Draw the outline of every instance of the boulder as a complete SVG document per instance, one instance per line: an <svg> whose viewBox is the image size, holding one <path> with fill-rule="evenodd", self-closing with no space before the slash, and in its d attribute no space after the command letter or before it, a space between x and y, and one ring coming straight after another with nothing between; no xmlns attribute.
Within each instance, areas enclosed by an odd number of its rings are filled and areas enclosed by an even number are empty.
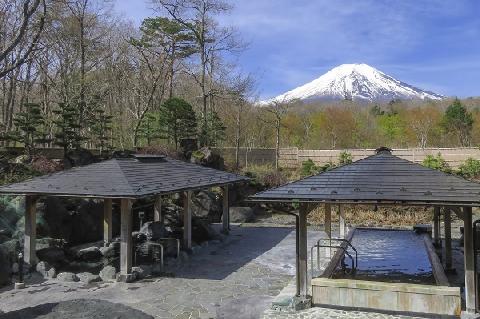
<svg viewBox="0 0 480 319"><path fill-rule="evenodd" d="M95 275L91 273L87 272L81 272L83 273L78 273L76 276L79 278L80 282L88 284L100 281L101 279L99 275Z"/></svg>
<svg viewBox="0 0 480 319"><path fill-rule="evenodd" d="M152 271L152 267L149 265L140 265L136 267L132 267L132 273L136 273L136 277L139 279L143 279L151 275Z"/></svg>
<svg viewBox="0 0 480 319"><path fill-rule="evenodd" d="M230 222L235 223L244 223L253 221L255 217L255 214L253 208L249 207L230 207ZM222 219L223 221L223 217L222 215Z"/></svg>
<svg viewBox="0 0 480 319"><path fill-rule="evenodd" d="M57 273L56 269L52 267L52 269L51 267L49 271L48 269L47 276L47 277L52 279L57 277Z"/></svg>
<svg viewBox="0 0 480 319"><path fill-rule="evenodd" d="M115 281L116 279L116 275L117 271L116 271L115 267L111 266L106 266L100 271L99 275L102 280L103 281L107 282L108 281Z"/></svg>
<svg viewBox="0 0 480 319"><path fill-rule="evenodd" d="M215 239L219 238L220 236L210 225L209 223L201 219L196 218L192 218L192 240L197 243L201 243L208 240Z"/></svg>
<svg viewBox="0 0 480 319"><path fill-rule="evenodd" d="M103 257L106 258L113 258L117 255L116 252L115 246L110 244L109 246L105 247L100 247L99 250Z"/></svg>
<svg viewBox="0 0 480 319"><path fill-rule="evenodd" d="M2 286L10 283L10 277L12 272L11 263L10 257L7 250L1 247L0 248L0 286Z"/></svg>
<svg viewBox="0 0 480 319"><path fill-rule="evenodd" d="M63 249L58 247L47 247L49 248L45 248L38 250L37 251L37 256L39 260L48 262L50 264L56 266L64 264L66 262L66 258L65 253Z"/></svg>
<svg viewBox="0 0 480 319"><path fill-rule="evenodd" d="M60 281L67 282L78 282L79 280L79 279L76 275L76 274L69 272L62 272L58 274L56 278Z"/></svg>
<svg viewBox="0 0 480 319"><path fill-rule="evenodd" d="M96 159L94 155L89 151L85 149L79 149L77 150L70 150L66 155L64 159L63 164L64 168L67 169L78 166L82 166L94 163L96 162Z"/></svg>
<svg viewBox="0 0 480 319"><path fill-rule="evenodd" d="M157 240L157 239L166 237L166 233L165 226L160 222L146 222L142 227L139 232L146 235L147 240Z"/></svg>
<svg viewBox="0 0 480 319"><path fill-rule="evenodd" d="M48 279L48 271L52 268L49 263L44 261L40 261L36 266L36 271L41 274L44 278L47 277Z"/></svg>
<svg viewBox="0 0 480 319"><path fill-rule="evenodd" d="M89 248L80 249L77 253L77 258L84 261L95 261L101 258L102 254L99 248L97 247L87 247Z"/></svg>
<svg viewBox="0 0 480 319"><path fill-rule="evenodd" d="M48 235L51 237L64 239L68 243L73 246L86 243L95 242L103 239L103 201L92 199L86 200L82 199L62 198L54 197L49 197L44 200L45 206L43 215L49 231ZM118 218L117 214L113 214L114 218L113 223L113 229L118 223Z"/></svg>
<svg viewBox="0 0 480 319"><path fill-rule="evenodd" d="M210 167L216 169L223 170L225 167L224 163L224 159L218 154L214 152L208 147L203 147L196 151L192 152L190 161L195 164L198 164L203 166Z"/></svg>
<svg viewBox="0 0 480 319"><path fill-rule="evenodd" d="M20 251L20 246L21 248L20 241L17 239L12 239L10 240L5 242L1 244L0 245L0 249L3 249L8 255L13 257L14 256L18 256L18 252Z"/></svg>
<svg viewBox="0 0 480 319"><path fill-rule="evenodd" d="M213 192L209 191L198 191L192 198L192 212L193 216L199 217L207 220L212 223L220 221L222 213L222 204L221 200L217 194Z"/></svg>
<svg viewBox="0 0 480 319"><path fill-rule="evenodd" d="M0 196L0 209L2 216L0 220L1 237L11 237L15 233L16 229L17 222L22 218L24 209L24 199L20 197Z"/></svg>

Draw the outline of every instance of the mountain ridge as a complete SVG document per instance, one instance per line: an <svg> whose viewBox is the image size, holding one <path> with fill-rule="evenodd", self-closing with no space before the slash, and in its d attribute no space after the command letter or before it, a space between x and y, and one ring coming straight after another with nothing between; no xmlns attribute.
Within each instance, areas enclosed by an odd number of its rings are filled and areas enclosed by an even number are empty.
<svg viewBox="0 0 480 319"><path fill-rule="evenodd" d="M398 80L366 64L343 64L332 69L318 78L312 81L271 99L259 102L260 105L266 105L276 102L289 102L297 100L304 101L327 100L348 100L369 102L386 101L398 99L405 100L440 100L446 97L430 91L426 91Z"/></svg>

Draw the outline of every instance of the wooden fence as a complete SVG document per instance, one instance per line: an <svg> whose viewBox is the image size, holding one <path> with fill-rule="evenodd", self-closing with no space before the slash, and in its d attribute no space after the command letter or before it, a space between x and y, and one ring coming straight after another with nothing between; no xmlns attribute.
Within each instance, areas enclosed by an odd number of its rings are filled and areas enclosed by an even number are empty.
<svg viewBox="0 0 480 319"><path fill-rule="evenodd" d="M317 165L323 165L330 162L337 163L341 152L345 151L351 154L354 161L361 159L374 154L375 149L353 149L331 150L304 150L296 148L281 148L279 156L279 167L294 168L301 166L302 162L310 159ZM427 155L435 155L440 154L450 166L456 168L468 158L480 159L480 148L429 148L423 149L419 148L397 149L393 149L393 154L400 157L416 163L421 163ZM255 148L251 149L241 148L239 154L240 166L247 166L253 164L275 164L275 149L271 148ZM215 150L225 157L226 161L233 164L235 160L235 148L220 148Z"/></svg>
<svg viewBox="0 0 480 319"><path fill-rule="evenodd" d="M352 155L354 161L361 159L374 154L375 149L353 149L331 150L303 150L295 148L280 148L279 163L280 167L291 168L295 168L301 166L302 162L310 159L317 165L323 165L330 162L337 163L339 158L340 153L346 151ZM427 155L437 155L439 152L451 167L456 168L468 158L480 159L480 148L429 148L423 149L419 148L397 149L393 149L393 154L400 157L417 163L421 163ZM242 167L254 164L257 165L269 164L274 165L275 161L276 153L274 148L240 148L239 153L239 162ZM63 149L59 148L39 148L36 153L52 159L59 159L63 158ZM223 156L228 163L235 163L235 147L228 147L226 148L215 148L214 150ZM0 153L5 152L20 154L23 152L23 148L12 148L0 149ZM91 150L95 155L99 154L98 150Z"/></svg>

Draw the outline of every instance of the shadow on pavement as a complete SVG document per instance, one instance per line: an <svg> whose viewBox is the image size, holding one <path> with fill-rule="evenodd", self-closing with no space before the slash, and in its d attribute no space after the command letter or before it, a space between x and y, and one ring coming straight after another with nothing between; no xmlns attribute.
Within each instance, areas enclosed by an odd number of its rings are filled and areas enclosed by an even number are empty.
<svg viewBox="0 0 480 319"><path fill-rule="evenodd" d="M79 299L54 303L49 303L33 307L26 308L2 314L0 314L0 319L81 319L153 319L153 317L140 311L121 304L117 304L106 301L100 300Z"/></svg>
<svg viewBox="0 0 480 319"><path fill-rule="evenodd" d="M221 280L238 270L245 265L276 246L295 229L288 227L232 227L229 240L213 248L209 247L197 255L193 255L187 264L178 269L175 269L175 277L183 278L198 279ZM293 253L296 248L293 244Z"/></svg>

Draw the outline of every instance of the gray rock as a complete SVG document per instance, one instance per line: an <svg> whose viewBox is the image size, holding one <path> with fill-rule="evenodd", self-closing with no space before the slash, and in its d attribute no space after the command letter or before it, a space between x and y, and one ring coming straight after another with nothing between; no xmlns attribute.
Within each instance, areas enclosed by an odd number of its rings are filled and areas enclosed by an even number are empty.
<svg viewBox="0 0 480 319"><path fill-rule="evenodd" d="M107 247L101 247L99 250L100 252L104 258L111 258L116 256L116 250L114 245L110 245Z"/></svg>
<svg viewBox="0 0 480 319"><path fill-rule="evenodd" d="M111 266L106 266L100 271L99 275L103 282L104 281L115 281L116 279L116 275L117 271L116 271L115 267Z"/></svg>
<svg viewBox="0 0 480 319"><path fill-rule="evenodd" d="M0 286L2 286L10 283L10 276L12 271L11 267L11 263L8 252L3 248L0 245Z"/></svg>
<svg viewBox="0 0 480 319"><path fill-rule="evenodd" d="M160 222L146 222L142 227L139 232L146 235L147 239L150 240L156 240L160 238L166 237L166 233L165 226Z"/></svg>
<svg viewBox="0 0 480 319"><path fill-rule="evenodd" d="M88 261L97 260L101 258L102 256L102 254L99 248L97 247L90 247L79 250L77 253L77 258L81 259L79 260Z"/></svg>
<svg viewBox="0 0 480 319"><path fill-rule="evenodd" d="M56 269L52 267L52 269L51 267L49 271L48 269L47 276L47 277L52 279L57 277L57 273Z"/></svg>
<svg viewBox="0 0 480 319"><path fill-rule="evenodd" d="M201 243L212 239L218 239L220 236L216 230L207 222L204 220L197 218L193 218L192 221L192 240L197 243Z"/></svg>
<svg viewBox="0 0 480 319"><path fill-rule="evenodd" d="M79 279L76 275L76 274L69 272L62 272L57 275L57 279L60 281L69 282L75 282L79 281Z"/></svg>
<svg viewBox="0 0 480 319"><path fill-rule="evenodd" d="M213 192L209 191L198 191L192 198L192 212L193 216L199 217L207 220L210 222L219 222L221 218L222 212L222 204L221 200L217 194Z"/></svg>
<svg viewBox="0 0 480 319"><path fill-rule="evenodd" d="M40 261L36 266L36 271L39 273L44 277L48 277L48 271L52 268L49 264L49 263L44 261Z"/></svg>
<svg viewBox="0 0 480 319"><path fill-rule="evenodd" d="M237 223L242 223L249 222L253 221L255 216L253 208L249 207L230 207L230 222ZM222 222L223 220L223 215L222 217Z"/></svg>
<svg viewBox="0 0 480 319"><path fill-rule="evenodd" d="M152 267L149 265L140 265L136 267L132 267L132 273L136 273L136 277L139 279L143 279L151 275L152 271Z"/></svg>
<svg viewBox="0 0 480 319"><path fill-rule="evenodd" d="M63 249L58 247L49 247L38 250L37 251L37 256L40 260L45 261L52 265L58 265L64 263L66 258L65 253Z"/></svg>
<svg viewBox="0 0 480 319"><path fill-rule="evenodd" d="M79 273L76 275L82 283L90 284L91 283L100 281L101 279L99 275L95 275L91 273L87 272L82 272L84 273Z"/></svg>

